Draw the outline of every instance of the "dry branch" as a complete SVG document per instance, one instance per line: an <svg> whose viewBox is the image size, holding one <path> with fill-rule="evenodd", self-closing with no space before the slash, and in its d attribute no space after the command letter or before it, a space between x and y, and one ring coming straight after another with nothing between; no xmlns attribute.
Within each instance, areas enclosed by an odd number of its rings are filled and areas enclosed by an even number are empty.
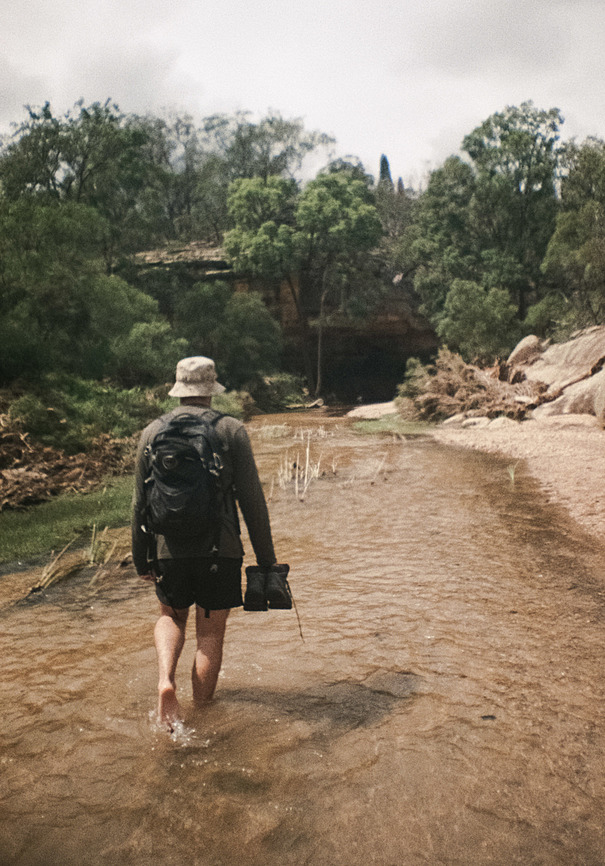
<svg viewBox="0 0 605 866"><path fill-rule="evenodd" d="M441 350L433 368L423 379L422 384L413 398L414 406L422 419L438 420L461 413L471 416L486 416L491 418L503 415L518 420L524 418L528 411L544 401L546 386L541 383L526 381L515 384L500 380L498 368L483 369L471 364L467 364L457 355L446 350Z"/></svg>

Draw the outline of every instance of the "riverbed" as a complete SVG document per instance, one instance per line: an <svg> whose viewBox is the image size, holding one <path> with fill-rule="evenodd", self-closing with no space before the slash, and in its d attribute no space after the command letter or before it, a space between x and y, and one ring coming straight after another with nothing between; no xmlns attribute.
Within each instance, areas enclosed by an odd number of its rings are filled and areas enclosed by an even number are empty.
<svg viewBox="0 0 605 866"><path fill-rule="evenodd" d="M366 866L522 864L602 866L605 861L605 753L603 659L605 640L605 548L545 495L523 466L493 455L451 448L428 437L358 436L345 419L288 415L254 420L250 429L270 507L278 557L290 563L296 611L234 612L230 619L216 701L200 714L191 707L187 674L194 648L189 637L177 682L186 717L172 736L155 724L155 656L151 639L156 612L152 591L129 570L115 571L91 585L87 573L15 605L15 582L0 583L3 717L0 726L0 862L8 864L134 864Z"/></svg>

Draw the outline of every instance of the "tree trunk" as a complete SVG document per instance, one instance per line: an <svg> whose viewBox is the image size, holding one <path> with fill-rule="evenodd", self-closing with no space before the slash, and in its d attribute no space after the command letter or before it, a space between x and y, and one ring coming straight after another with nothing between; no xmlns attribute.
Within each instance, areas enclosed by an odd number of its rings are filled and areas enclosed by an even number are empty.
<svg viewBox="0 0 605 866"><path fill-rule="evenodd" d="M322 379L323 351L324 312L325 308L325 302L328 294L327 281L327 267L322 278L322 289L320 301L320 305L318 326L317 349L317 374L315 392L315 398L321 396L321 389L323 384Z"/></svg>
<svg viewBox="0 0 605 866"><path fill-rule="evenodd" d="M299 327L305 374L308 381L309 389L313 391L315 384L315 377L314 377L310 351L310 334L308 320L301 304L299 295L290 276L286 276L286 281L288 285L295 305Z"/></svg>

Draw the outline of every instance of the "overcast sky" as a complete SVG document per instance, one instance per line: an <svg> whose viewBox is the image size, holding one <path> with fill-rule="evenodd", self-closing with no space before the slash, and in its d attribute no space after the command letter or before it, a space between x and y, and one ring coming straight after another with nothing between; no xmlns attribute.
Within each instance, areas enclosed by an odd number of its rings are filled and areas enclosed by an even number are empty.
<svg viewBox="0 0 605 866"><path fill-rule="evenodd" d="M338 156L357 155L371 173L377 174L381 153L388 155L393 176L415 186L450 154L457 152L463 137L492 113L531 99L538 108L558 107L566 118L561 137L605 136L605 0L204 0L0 0L0 131L25 118L24 104L40 105L48 100L58 114L82 97L86 104L111 98L123 111L143 113L177 109L198 116L249 109L258 118L273 110L288 118L302 117L306 127L334 135Z"/></svg>

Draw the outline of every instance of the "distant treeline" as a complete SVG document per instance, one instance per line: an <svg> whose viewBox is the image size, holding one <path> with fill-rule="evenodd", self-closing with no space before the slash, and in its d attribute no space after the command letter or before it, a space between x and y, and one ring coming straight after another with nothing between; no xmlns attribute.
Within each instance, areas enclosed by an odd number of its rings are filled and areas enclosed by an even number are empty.
<svg viewBox="0 0 605 866"><path fill-rule="evenodd" d="M423 190L413 190L392 179L387 157L383 155L375 177L355 158L333 159L331 138L275 114L254 122L247 114L165 118L125 114L108 102L76 106L64 116L56 116L49 104L33 110L0 147L0 384L6 387L42 387L49 376L68 376L130 388L150 386L170 379L177 358L189 352L213 355L228 387L258 392L281 367L282 334L259 295L235 293L229 283L180 281L177 271L165 278L134 276L133 254L158 246L201 239L220 246L237 274L269 287L289 283L299 324L297 368L289 371L304 376L311 392L322 392L322 347L332 321L363 320L388 293L404 293L432 323L442 342L468 359L489 360L506 354L524 333L563 336L576 329L605 321L605 143L599 139L563 144L558 136L563 120L558 109L539 110L530 102L495 113L463 139L460 152L431 173ZM312 180L301 181L307 158L326 163Z"/></svg>

